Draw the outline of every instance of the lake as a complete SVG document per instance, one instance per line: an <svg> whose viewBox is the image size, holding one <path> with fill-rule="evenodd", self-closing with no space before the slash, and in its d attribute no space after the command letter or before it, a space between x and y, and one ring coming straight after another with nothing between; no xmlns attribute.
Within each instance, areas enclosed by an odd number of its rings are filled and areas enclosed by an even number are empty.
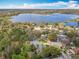
<svg viewBox="0 0 79 59"><path fill-rule="evenodd" d="M79 26L79 23L77 22L67 22L63 24L66 26Z"/></svg>
<svg viewBox="0 0 79 59"><path fill-rule="evenodd" d="M30 22L39 24L40 23L49 23L62 22L69 20L73 20L74 19L79 18L79 15L69 14L62 14L58 13L54 13L50 15L46 15L36 14L20 14L16 16L12 16L12 21L15 22Z"/></svg>

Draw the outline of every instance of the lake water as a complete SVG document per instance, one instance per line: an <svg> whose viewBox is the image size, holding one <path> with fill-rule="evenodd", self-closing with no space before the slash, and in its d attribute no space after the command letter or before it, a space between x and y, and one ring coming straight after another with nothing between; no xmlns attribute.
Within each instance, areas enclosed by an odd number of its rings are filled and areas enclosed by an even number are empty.
<svg viewBox="0 0 79 59"><path fill-rule="evenodd" d="M64 24L66 25L64 26L79 26L78 22L68 22Z"/></svg>
<svg viewBox="0 0 79 59"><path fill-rule="evenodd" d="M34 14L20 14L16 16L12 16L12 21L15 22L27 22L40 23L50 23L59 22L63 22L67 20L71 20L74 19L79 18L79 15L70 14L66 14L54 13L55 14L48 15Z"/></svg>

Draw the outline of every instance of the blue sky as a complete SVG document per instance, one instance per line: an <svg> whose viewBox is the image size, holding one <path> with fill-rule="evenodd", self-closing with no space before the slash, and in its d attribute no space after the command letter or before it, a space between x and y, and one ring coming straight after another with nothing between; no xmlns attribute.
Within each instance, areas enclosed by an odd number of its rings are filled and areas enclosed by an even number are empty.
<svg viewBox="0 0 79 59"><path fill-rule="evenodd" d="M2 8L7 9L79 9L79 1L77 0L0 0L0 9L4 9Z"/></svg>

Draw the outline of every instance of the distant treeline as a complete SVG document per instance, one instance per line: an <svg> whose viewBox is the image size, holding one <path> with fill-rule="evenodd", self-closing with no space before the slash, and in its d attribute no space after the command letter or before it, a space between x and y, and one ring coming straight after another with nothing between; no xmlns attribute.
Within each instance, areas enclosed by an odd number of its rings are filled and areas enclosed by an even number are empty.
<svg viewBox="0 0 79 59"><path fill-rule="evenodd" d="M46 14L59 13L72 14L79 14L79 10L77 9L0 9L0 16L10 16L17 15L23 13L29 13L42 14Z"/></svg>

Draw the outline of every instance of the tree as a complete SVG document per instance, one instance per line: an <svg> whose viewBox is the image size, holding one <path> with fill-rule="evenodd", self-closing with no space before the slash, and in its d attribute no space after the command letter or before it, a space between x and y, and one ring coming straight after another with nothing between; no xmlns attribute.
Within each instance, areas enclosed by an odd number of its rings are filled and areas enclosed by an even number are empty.
<svg viewBox="0 0 79 59"><path fill-rule="evenodd" d="M66 34L69 39L70 37L70 41L74 41L72 40L76 39L77 35L77 31L75 30L70 30L70 31L65 33L65 36Z"/></svg>
<svg viewBox="0 0 79 59"><path fill-rule="evenodd" d="M12 59L28 59L24 57L25 56L19 55L14 54L13 56L12 54Z"/></svg>
<svg viewBox="0 0 79 59"><path fill-rule="evenodd" d="M48 57L51 59L51 58L58 57L60 54L61 56L61 49L54 46L47 46L46 49L45 47L41 53L41 55L43 58Z"/></svg>
<svg viewBox="0 0 79 59"><path fill-rule="evenodd" d="M79 47L79 37L75 39L74 38L73 42L76 47Z"/></svg>
<svg viewBox="0 0 79 59"><path fill-rule="evenodd" d="M31 51L31 45L30 44L26 44L24 43L22 47L22 49L21 47L19 53L16 52L18 51L14 51L12 55L12 59L28 59L28 52Z"/></svg>
<svg viewBox="0 0 79 59"><path fill-rule="evenodd" d="M32 59L43 59L43 58L40 54L36 54L34 53L32 57Z"/></svg>
<svg viewBox="0 0 79 59"><path fill-rule="evenodd" d="M52 33L48 34L48 40L53 41L55 41L57 38L57 34L55 33Z"/></svg>
<svg viewBox="0 0 79 59"><path fill-rule="evenodd" d="M69 31L71 32L66 32L66 35L70 38L72 38L77 35L76 31L74 30Z"/></svg>
<svg viewBox="0 0 79 59"><path fill-rule="evenodd" d="M12 30L10 35L10 39L14 41L22 41L20 42L28 40L28 36L27 31L24 30L19 28L15 28L13 29Z"/></svg>

